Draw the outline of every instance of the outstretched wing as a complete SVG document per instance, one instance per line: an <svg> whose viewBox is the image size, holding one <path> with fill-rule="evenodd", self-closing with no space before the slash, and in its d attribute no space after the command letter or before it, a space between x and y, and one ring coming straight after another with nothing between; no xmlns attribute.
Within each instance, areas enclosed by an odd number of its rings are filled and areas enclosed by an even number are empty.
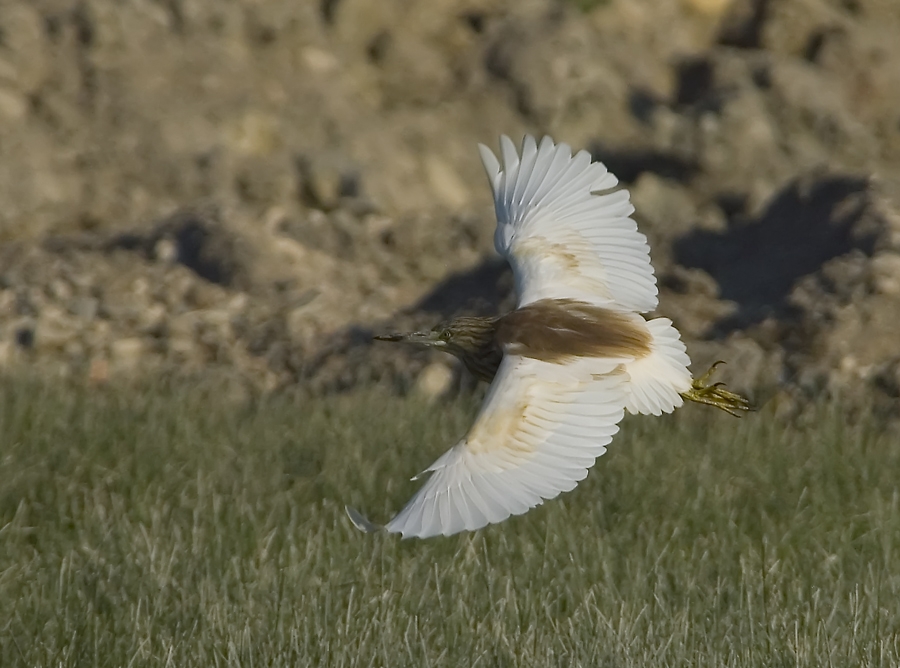
<svg viewBox="0 0 900 668"><path fill-rule="evenodd" d="M555 364L509 354L505 357L476 420L466 437L429 467L430 478L404 508L386 526L386 530L423 538L440 534L449 535L465 530L474 530L524 512L576 486L613 438L624 412L626 375L621 370L621 360L582 358L567 364Z"/></svg>
<svg viewBox="0 0 900 668"><path fill-rule="evenodd" d="M652 311L657 305L657 286L650 261L647 240L630 217L633 210L627 189L599 195L619 183L602 163L593 162L589 153L581 150L573 157L569 146L544 136L539 147L531 135L524 138L520 157L508 136L500 136L501 164L487 146L478 146L493 191L497 221L495 248L511 263L521 306L545 298L571 298L610 308L638 312Z"/></svg>

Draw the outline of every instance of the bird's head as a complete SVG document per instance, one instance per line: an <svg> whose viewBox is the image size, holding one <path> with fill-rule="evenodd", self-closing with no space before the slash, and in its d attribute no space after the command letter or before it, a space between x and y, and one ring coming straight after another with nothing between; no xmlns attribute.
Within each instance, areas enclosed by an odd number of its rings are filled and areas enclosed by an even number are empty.
<svg viewBox="0 0 900 668"><path fill-rule="evenodd" d="M443 350L459 356L467 353L472 354L493 340L496 318L472 317L460 317L448 323L442 323L437 325L430 330L407 333L398 333L374 336L374 339L382 341L414 343Z"/></svg>
<svg viewBox="0 0 900 668"><path fill-rule="evenodd" d="M442 336L443 332L436 328L429 331L424 331L405 333L395 333L372 336L375 340L391 342L399 342L412 343L424 345L431 347L442 347L446 346L449 335Z"/></svg>

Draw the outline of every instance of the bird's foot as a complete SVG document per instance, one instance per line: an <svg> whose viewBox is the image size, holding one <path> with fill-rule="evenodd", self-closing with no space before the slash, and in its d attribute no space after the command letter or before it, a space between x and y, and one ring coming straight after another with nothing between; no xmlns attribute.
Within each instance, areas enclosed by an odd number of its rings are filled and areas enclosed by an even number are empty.
<svg viewBox="0 0 900 668"><path fill-rule="evenodd" d="M681 394L684 399L694 402L716 407L736 417L740 417L741 412L745 412L755 410L747 399L724 388L724 383L718 382L709 385L708 382L718 366L725 363L717 360L703 376L693 380L691 389Z"/></svg>

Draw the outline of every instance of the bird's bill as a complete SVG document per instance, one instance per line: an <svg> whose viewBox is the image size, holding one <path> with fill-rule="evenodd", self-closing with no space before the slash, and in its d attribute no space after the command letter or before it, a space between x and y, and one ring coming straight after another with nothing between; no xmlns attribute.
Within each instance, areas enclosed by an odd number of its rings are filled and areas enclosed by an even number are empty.
<svg viewBox="0 0 900 668"><path fill-rule="evenodd" d="M378 335L372 337L376 340L392 342L401 342L414 343L426 345L439 345L443 344L439 337L439 332L431 331L423 331L425 332L397 333Z"/></svg>
<svg viewBox="0 0 900 668"><path fill-rule="evenodd" d="M404 341L408 335L399 333L394 333L392 334L374 335L373 338L375 340L393 342L397 342Z"/></svg>

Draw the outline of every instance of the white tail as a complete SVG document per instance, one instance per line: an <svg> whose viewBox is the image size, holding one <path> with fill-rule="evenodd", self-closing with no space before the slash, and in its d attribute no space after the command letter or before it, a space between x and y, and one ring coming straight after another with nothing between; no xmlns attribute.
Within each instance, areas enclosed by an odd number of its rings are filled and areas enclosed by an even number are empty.
<svg viewBox="0 0 900 668"><path fill-rule="evenodd" d="M626 410L633 414L647 414L658 415L671 412L684 404L680 393L687 391L691 386L692 377L688 368L690 360L679 334L668 318L656 318L646 323L652 335L651 354L645 357L624 365L631 381L627 386L630 390L625 406Z"/></svg>

